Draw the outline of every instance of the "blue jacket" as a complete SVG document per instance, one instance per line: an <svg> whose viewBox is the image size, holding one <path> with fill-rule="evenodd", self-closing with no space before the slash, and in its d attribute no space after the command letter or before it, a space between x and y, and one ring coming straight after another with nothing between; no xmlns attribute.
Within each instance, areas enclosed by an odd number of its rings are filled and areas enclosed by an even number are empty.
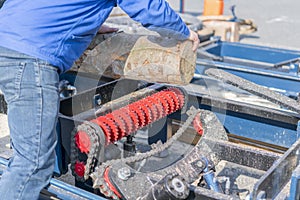
<svg viewBox="0 0 300 200"><path fill-rule="evenodd" d="M47 61L53 65L59 67L61 72L68 70L76 59L80 56L87 47L97 32L99 28L111 12L112 8L117 5L123 9L130 17L139 22L147 28L166 33L172 31L174 37L178 39L187 39L189 35L189 30L179 17L164 0L6 0L3 6L0 10L0 46L6 47Z"/></svg>

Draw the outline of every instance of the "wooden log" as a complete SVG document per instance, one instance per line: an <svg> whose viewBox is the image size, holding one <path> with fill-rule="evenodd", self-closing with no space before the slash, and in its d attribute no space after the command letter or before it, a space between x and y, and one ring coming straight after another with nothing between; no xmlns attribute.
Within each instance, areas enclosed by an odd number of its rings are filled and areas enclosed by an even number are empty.
<svg viewBox="0 0 300 200"><path fill-rule="evenodd" d="M193 77L195 68L196 60L196 56L192 49L192 41L179 42L175 40L152 36L141 36L137 41L131 51L127 60L126 61L124 69L124 77L155 82L158 82L174 84L180 84L185 85L189 83Z"/></svg>
<svg viewBox="0 0 300 200"><path fill-rule="evenodd" d="M143 80L150 82L157 82L164 83L185 85L189 83L193 77L196 63L196 54L192 50L192 41L178 41L173 39L150 35L138 35L122 33L118 33L111 37L96 45L93 43L94 47L87 50L86 51L81 59L76 64L80 67L78 71L95 74L99 76L106 76L114 78L118 78L122 77L132 79Z"/></svg>

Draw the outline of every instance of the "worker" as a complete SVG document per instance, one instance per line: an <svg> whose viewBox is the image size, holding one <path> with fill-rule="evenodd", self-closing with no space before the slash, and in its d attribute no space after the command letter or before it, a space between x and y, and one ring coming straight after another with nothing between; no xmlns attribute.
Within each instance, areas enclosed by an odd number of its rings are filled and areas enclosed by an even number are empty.
<svg viewBox="0 0 300 200"><path fill-rule="evenodd" d="M187 27L176 12L163 0L50 0L6 0L0 10L0 89L3 93L8 106L8 121L13 150L13 154L6 169L1 178L0 185L0 196L1 200L38 199L41 190L48 185L54 169L55 159L56 134L54 132L56 125L59 107L59 96L58 92L59 74L66 72L87 47L103 23L109 15L114 6L120 6L130 17L139 22L148 29L156 31L162 35L184 40L188 39L193 41L193 51L197 49L199 42L198 35Z"/></svg>

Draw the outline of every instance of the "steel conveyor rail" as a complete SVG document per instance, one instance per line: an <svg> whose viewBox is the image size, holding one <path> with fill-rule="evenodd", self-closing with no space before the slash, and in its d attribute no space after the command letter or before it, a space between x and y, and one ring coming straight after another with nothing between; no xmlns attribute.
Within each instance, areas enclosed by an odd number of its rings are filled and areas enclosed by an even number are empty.
<svg viewBox="0 0 300 200"><path fill-rule="evenodd" d="M54 199L73 200L84 200L88 199L99 200L104 200L105 198L99 196L69 184L59 180L52 178L49 185L45 190L47 190L47 192L43 191L41 192L40 199ZM0 174L1 176L3 172L3 168L8 165L8 160L4 159L5 158L0 157Z"/></svg>

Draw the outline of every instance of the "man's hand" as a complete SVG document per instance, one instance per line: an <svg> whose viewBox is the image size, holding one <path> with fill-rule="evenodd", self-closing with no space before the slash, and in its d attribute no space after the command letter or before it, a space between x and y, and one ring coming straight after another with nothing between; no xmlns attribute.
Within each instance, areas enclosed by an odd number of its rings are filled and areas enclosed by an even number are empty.
<svg viewBox="0 0 300 200"><path fill-rule="evenodd" d="M102 25L98 31L98 33L102 34L115 32L119 30L118 28L112 28L106 25Z"/></svg>
<svg viewBox="0 0 300 200"><path fill-rule="evenodd" d="M199 45L200 41L197 33L191 30L190 31L190 35L188 39L192 41L193 41L193 51L195 52L197 49Z"/></svg>

